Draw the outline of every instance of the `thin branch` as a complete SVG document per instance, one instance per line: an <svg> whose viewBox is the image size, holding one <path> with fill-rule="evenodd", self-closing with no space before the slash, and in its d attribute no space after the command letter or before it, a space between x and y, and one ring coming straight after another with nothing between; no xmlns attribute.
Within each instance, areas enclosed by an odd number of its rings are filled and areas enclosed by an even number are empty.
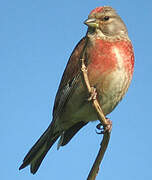
<svg viewBox="0 0 152 180"><path fill-rule="evenodd" d="M111 129L109 130L107 130L109 125L109 121L106 119L104 115L101 107L96 97L97 96L97 92L96 91L96 96L94 96L95 90L95 88L90 86L90 83L88 78L87 69L85 63L85 59L86 49L88 41L87 34L86 36L86 41L83 49L81 59L80 57L81 62L81 66L82 76L87 89L89 94L91 94L91 97L92 105L95 109L97 113L99 119L105 131L103 138L100 145L100 149L97 156L95 161L92 167L88 176L87 180L95 180L99 170L99 167L100 165L106 150L110 139Z"/></svg>
<svg viewBox="0 0 152 180"><path fill-rule="evenodd" d="M91 169L87 178L87 180L95 180L97 175L99 171L99 167L103 158L105 152L107 148L110 138L110 133L107 131L104 135L102 140L98 154Z"/></svg>

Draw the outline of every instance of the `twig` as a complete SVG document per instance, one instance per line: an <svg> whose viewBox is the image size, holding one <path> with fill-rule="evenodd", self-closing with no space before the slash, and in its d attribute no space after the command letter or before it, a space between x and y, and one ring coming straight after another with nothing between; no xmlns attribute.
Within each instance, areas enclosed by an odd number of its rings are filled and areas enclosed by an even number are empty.
<svg viewBox="0 0 152 180"><path fill-rule="evenodd" d="M106 131L107 126L109 125L109 121L106 119L104 115L101 107L96 97L97 96L97 92L96 91L96 96L94 97L93 92L95 92L95 88L90 86L90 83L88 78L87 69L85 63L85 59L86 49L88 41L88 39L86 35L86 39L85 43L81 56L80 61L81 59L81 66L82 76L87 89L89 94L91 94L91 97L92 104L96 111L99 119L105 131L103 138L100 145L100 149L97 156L95 161L93 165L87 178L87 180L95 180L98 173L100 164L103 158L105 152L107 148L110 138L110 132L112 131Z"/></svg>
<svg viewBox="0 0 152 180"><path fill-rule="evenodd" d="M102 141L100 145L100 148L97 156L91 169L87 178L87 180L95 180L97 175L99 171L99 167L103 158L105 152L107 148L110 138L110 133L107 131L104 135Z"/></svg>

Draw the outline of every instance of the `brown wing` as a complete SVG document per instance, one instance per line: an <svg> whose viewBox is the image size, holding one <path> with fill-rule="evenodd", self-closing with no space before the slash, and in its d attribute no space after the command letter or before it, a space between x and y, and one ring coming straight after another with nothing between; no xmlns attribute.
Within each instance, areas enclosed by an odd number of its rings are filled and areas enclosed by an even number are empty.
<svg viewBox="0 0 152 180"><path fill-rule="evenodd" d="M63 139L61 146L63 146L67 144L72 138L81 128L87 124L86 122L81 121L75 124L67 130L65 131Z"/></svg>
<svg viewBox="0 0 152 180"><path fill-rule="evenodd" d="M31 173L35 174L39 167L46 154L51 147L60 135L60 132L56 132L54 135L54 124L55 116L58 116L63 108L69 97L71 93L74 88L74 84L76 84L77 80L79 77L80 72L79 63L80 56L84 46L85 41L84 37L77 45L72 53L72 54L69 60L63 75L61 81L55 100L53 115L54 118L51 124L45 132L31 149L28 153L24 159L23 163L20 167L19 169L21 169L25 167L30 164L31 168ZM62 146L68 143L70 140L86 123L82 122L79 122L70 128L65 132L65 136L62 143Z"/></svg>
<svg viewBox="0 0 152 180"><path fill-rule="evenodd" d="M53 111L53 114L54 120L57 115L58 117L61 111L62 111L65 104L66 101L67 103L68 98L72 91L80 75L80 63L79 65L80 58L85 42L85 37L80 40L80 41L76 46L71 55L68 62L62 77L57 94L56 95Z"/></svg>

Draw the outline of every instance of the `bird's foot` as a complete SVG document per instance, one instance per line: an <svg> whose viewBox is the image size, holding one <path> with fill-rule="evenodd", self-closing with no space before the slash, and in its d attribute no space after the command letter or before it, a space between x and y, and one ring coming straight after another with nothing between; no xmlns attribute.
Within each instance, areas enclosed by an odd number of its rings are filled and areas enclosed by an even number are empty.
<svg viewBox="0 0 152 180"><path fill-rule="evenodd" d="M100 132L98 132L96 131L97 134L106 134L104 133L109 132L109 134L112 130L112 121L110 119L106 118L107 120L107 124L103 126L100 122L96 127Z"/></svg>
<svg viewBox="0 0 152 180"><path fill-rule="evenodd" d="M89 96L88 101L95 100L97 96L96 88L92 87L91 86L90 98Z"/></svg>

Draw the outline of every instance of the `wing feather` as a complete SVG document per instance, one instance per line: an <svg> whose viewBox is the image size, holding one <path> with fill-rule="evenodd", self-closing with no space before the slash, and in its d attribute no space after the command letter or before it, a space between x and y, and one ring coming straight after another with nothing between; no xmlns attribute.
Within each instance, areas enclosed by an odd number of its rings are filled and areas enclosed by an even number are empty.
<svg viewBox="0 0 152 180"><path fill-rule="evenodd" d="M82 38L73 51L70 57L64 72L62 77L61 82L58 89L55 100L53 111L53 117L55 120L56 116L60 116L61 112L65 110L64 109L65 105L69 98L69 97L73 91L75 86L79 80L80 76L80 66L79 62L81 54L85 44L85 38L86 37Z"/></svg>

